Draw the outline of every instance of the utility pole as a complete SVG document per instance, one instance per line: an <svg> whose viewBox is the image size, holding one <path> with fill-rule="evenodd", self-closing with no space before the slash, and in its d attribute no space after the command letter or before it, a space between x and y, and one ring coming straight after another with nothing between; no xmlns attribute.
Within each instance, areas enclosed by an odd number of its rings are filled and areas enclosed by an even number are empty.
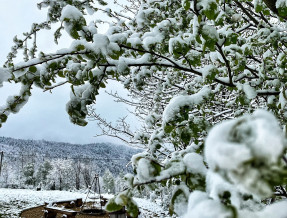
<svg viewBox="0 0 287 218"><path fill-rule="evenodd" d="M0 160L0 175L1 177L2 163L4 155L4 153L5 152L1 151Z"/></svg>

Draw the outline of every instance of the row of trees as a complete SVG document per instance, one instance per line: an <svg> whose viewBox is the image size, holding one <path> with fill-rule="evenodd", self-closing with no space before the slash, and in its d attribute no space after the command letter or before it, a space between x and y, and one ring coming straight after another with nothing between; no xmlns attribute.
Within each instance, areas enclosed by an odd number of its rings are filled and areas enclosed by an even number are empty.
<svg viewBox="0 0 287 218"><path fill-rule="evenodd" d="M33 188L55 190L75 190L86 189L93 185L92 182L95 175L99 173L99 169L94 162L82 162L70 159L47 159L44 161L31 161L31 159L24 161L15 157L11 158L6 157L4 162L3 162L0 180L1 187L22 188ZM101 176L100 174L100 184L103 192L113 193L122 191L124 188L123 172L117 175L113 175L107 168Z"/></svg>
<svg viewBox="0 0 287 218"><path fill-rule="evenodd" d="M273 213L275 217L285 217L282 213L286 207L286 201L280 201L286 197L286 145L284 136L276 118L282 126L286 126L287 117L286 112L287 101L286 84L287 79L286 66L287 62L286 47L287 30L286 25L287 5L285 1L215 0L166 0L162 1L144 0L129 0L127 6L122 6L127 13L123 14L106 8L106 3L102 0L95 1L89 0L44 0L37 6L48 8L48 18L45 22L33 25L31 31L24 34L23 38L14 38L15 43L3 68L0 68L0 86L5 80L23 85L18 95L7 99L7 104L0 109L0 122L5 123L10 113L16 113L28 100L34 85L48 91L68 83L71 87L70 101L66 105L71 122L84 127L87 123L86 118L91 117L99 121L104 134L117 137L131 144L137 144L147 149L132 158L134 174L125 175L129 187L108 203L107 210L114 211L126 206L130 215L136 217L138 213L138 208L132 197L135 190L142 190L145 186L157 191L164 187L170 189L172 196L169 205L170 213L190 217L263 217ZM92 108L100 89L105 87L109 80L120 81L129 92L132 99L125 99L111 92L117 99L135 107L134 114L143 122L136 132L131 131L124 120L115 126L99 117ZM65 30L73 40L70 47L47 54L37 50L37 32L54 26L59 27L55 32L55 43L61 36L61 32ZM97 27L102 22L97 15L101 10L113 19L106 34L98 34ZM13 61L21 49L24 53L24 63L17 64ZM269 198L279 203L270 205L262 203ZM260 111L249 117L257 108L263 108L271 112ZM218 123L230 119L235 120L212 127ZM92 22L87 22L90 14Z"/></svg>

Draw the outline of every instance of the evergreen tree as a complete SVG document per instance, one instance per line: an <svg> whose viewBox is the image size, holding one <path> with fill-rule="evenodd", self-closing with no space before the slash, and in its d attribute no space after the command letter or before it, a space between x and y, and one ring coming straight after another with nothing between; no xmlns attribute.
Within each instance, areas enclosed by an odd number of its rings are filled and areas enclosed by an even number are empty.
<svg viewBox="0 0 287 218"><path fill-rule="evenodd" d="M107 169L106 168L104 175L102 176L103 184L104 191L107 193L115 193L115 183L114 178L111 172Z"/></svg>
<svg viewBox="0 0 287 218"><path fill-rule="evenodd" d="M43 183L44 185L46 184L49 173L52 169L52 166L49 161L45 161L43 164L42 163L38 169L36 176L36 180L38 184Z"/></svg>
<svg viewBox="0 0 287 218"><path fill-rule="evenodd" d="M122 191L126 188L128 187L125 186L124 173L122 172L120 172L115 179L115 193L118 193Z"/></svg>
<svg viewBox="0 0 287 218"><path fill-rule="evenodd" d="M35 167L33 163L28 163L28 164L24 166L23 173L25 182L24 180L24 182L26 185L30 185L34 186L36 181L35 172Z"/></svg>

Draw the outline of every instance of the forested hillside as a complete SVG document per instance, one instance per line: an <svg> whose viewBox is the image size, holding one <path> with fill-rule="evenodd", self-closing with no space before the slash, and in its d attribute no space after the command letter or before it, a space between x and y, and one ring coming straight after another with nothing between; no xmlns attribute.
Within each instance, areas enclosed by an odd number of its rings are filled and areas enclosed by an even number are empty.
<svg viewBox="0 0 287 218"><path fill-rule="evenodd" d="M93 178L94 174L98 173L102 176L110 174L115 177L121 174L131 171L131 167L127 166L133 154L140 152L140 150L121 145L106 143L82 144L72 144L60 142L54 142L42 140L26 140L0 137L0 151L3 151L3 157L2 170L0 180L0 185L4 187L7 186L22 187L26 185L35 186L43 185L58 189L69 188L74 187L78 189L90 185Z"/></svg>

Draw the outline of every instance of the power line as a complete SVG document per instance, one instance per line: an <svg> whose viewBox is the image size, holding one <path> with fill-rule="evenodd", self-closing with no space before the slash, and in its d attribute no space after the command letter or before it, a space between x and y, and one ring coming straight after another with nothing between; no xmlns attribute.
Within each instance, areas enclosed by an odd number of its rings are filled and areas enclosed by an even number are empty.
<svg viewBox="0 0 287 218"><path fill-rule="evenodd" d="M100 158L84 157L75 157L59 156L42 155L32 155L16 154L5 154L5 157L15 157L13 158L22 157L39 158L56 159L65 159L82 160L103 160L107 161L118 160L127 160L123 158ZM3 150L2 153L4 154Z"/></svg>

